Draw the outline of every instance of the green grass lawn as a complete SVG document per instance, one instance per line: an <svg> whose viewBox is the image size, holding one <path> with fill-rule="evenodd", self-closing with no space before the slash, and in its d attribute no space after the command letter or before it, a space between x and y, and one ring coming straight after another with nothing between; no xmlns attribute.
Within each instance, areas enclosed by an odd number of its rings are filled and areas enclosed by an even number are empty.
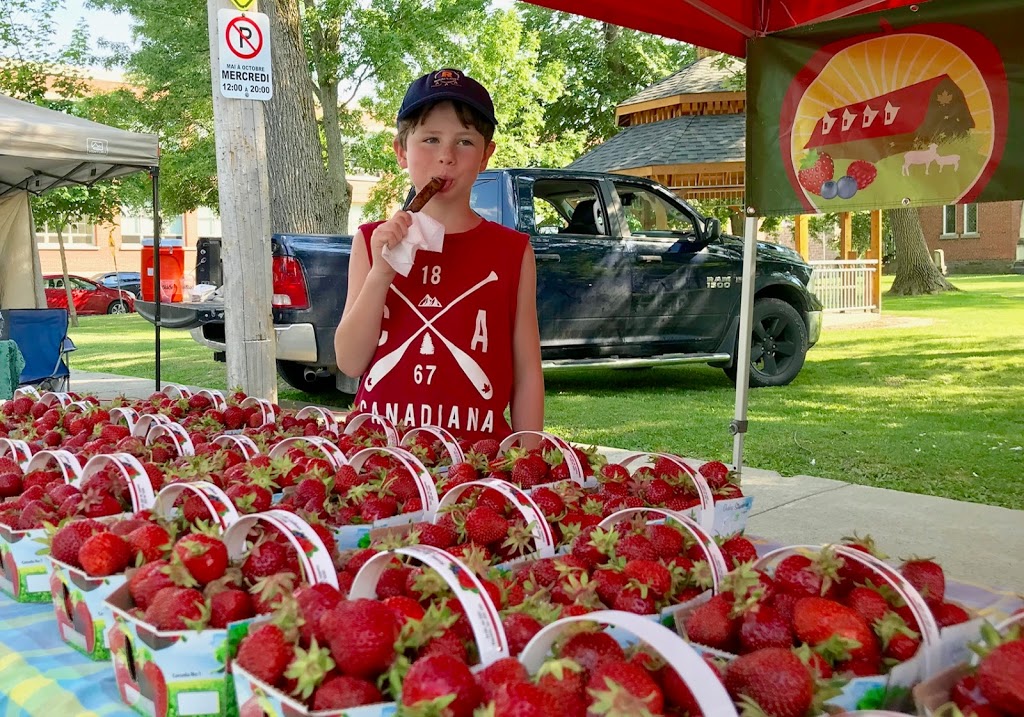
<svg viewBox="0 0 1024 717"><path fill-rule="evenodd" d="M1024 360L1024 276L957 276L952 279L962 292L938 296L883 299L886 317L917 317L924 321L896 328L852 328L827 330L794 383L786 387L751 391L745 463L789 475L806 474L877 486L1024 509ZM731 459L732 440L727 431L734 409L734 389L720 370L693 365L634 371L568 369L546 374L548 429L578 441L641 450L661 450L707 458ZM152 327L137 317L87 317L71 335L80 348L72 362L76 368L145 377L153 376ZM225 369L183 331L163 331L163 379L170 381L224 388ZM282 385L282 399L318 400Z"/></svg>

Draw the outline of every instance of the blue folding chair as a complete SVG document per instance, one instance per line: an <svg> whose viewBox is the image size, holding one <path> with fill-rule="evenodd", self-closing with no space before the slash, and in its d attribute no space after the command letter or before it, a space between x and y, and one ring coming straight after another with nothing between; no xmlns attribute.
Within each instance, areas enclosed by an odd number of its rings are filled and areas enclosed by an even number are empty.
<svg viewBox="0 0 1024 717"><path fill-rule="evenodd" d="M32 385L45 390L58 391L68 391L70 382L68 354L77 349L68 335L69 313L64 309L11 309L2 311L2 337L12 340L17 344L26 364L19 378L19 386Z"/></svg>

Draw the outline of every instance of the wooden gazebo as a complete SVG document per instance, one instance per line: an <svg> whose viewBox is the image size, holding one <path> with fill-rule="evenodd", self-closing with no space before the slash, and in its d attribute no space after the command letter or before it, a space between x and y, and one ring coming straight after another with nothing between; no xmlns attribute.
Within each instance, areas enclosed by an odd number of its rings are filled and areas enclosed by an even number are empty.
<svg viewBox="0 0 1024 717"><path fill-rule="evenodd" d="M702 52L701 58L621 103L616 110L616 123L624 129L568 166L573 169L610 172L645 177L657 181L687 200L722 200L734 204L738 213L742 214L745 173L746 93L742 85L743 64L736 58ZM852 217L848 212L841 215L839 256L835 261L819 262L816 287L829 309L838 310L853 308L881 311L881 211L872 212L872 238L869 250L862 259L852 249ZM794 221L794 247L805 259L809 259L808 216L800 215Z"/></svg>

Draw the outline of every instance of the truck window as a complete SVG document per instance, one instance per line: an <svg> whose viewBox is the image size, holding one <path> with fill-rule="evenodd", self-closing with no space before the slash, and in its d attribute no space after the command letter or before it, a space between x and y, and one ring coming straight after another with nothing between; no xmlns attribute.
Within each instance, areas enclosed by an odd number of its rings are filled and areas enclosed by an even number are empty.
<svg viewBox="0 0 1024 717"><path fill-rule="evenodd" d="M576 234L606 237L609 233L603 207L601 203L596 185L589 182L573 180L553 180L546 179L535 181L533 189L534 224L537 234Z"/></svg>
<svg viewBox="0 0 1024 717"><path fill-rule="evenodd" d="M664 238L673 242L684 236L695 237L693 220L689 216L657 194L641 186L616 183L615 187L622 205L625 219L632 235L653 238Z"/></svg>
<svg viewBox="0 0 1024 717"><path fill-rule="evenodd" d="M500 222L499 207L499 184L494 178L477 179L471 192L470 203L472 209L484 219L494 222Z"/></svg>

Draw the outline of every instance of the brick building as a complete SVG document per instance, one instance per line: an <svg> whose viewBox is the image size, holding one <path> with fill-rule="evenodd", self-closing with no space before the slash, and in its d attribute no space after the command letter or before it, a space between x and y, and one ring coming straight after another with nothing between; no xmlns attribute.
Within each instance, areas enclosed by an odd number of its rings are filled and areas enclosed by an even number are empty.
<svg viewBox="0 0 1024 717"><path fill-rule="evenodd" d="M1014 262L1024 268L1024 225L1022 221L1023 201L1011 201L923 208L920 212L923 231L930 250L943 250L944 261L950 273L1006 273Z"/></svg>
<svg viewBox="0 0 1024 717"><path fill-rule="evenodd" d="M79 222L64 228L63 237L69 273L88 277L105 271L140 271L142 239L152 237L152 214L133 212L126 208L113 224L95 224ZM214 208L199 207L195 212L164 218L161 237L181 239L185 248L186 286L194 282L195 249L198 238L221 237L221 222ZM362 211L378 178L368 175L350 174L346 177L352 187L353 194L348 227L338 227L339 233L352 233L363 222ZM62 273L56 227L36 226L40 261L43 274ZM117 73L89 69L86 81L92 90L99 93L132 87Z"/></svg>

